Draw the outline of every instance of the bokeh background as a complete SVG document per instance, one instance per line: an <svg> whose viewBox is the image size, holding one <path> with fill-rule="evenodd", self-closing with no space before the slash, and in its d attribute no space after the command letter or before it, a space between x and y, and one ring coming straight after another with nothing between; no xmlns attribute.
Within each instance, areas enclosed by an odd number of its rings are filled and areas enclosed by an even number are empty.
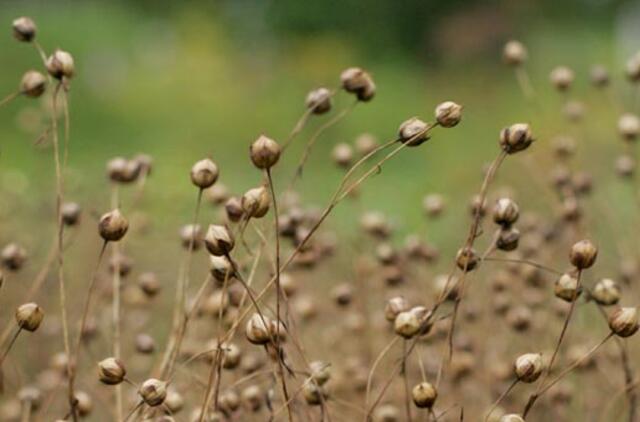
<svg viewBox="0 0 640 422"><path fill-rule="evenodd" d="M330 162L330 151L337 142L351 142L362 132L372 133L381 141L394 137L399 123L414 115L430 120L436 103L450 99L465 105L463 122L453 130L437 130L429 143L400 155L362 189L359 204L340 207L329 224L338 229L352 230L359 209L375 209L388 214L401 234L419 230L449 255L465 234L457 226L466 218L468 199L479 188L482 166L495 156L498 131L515 120L531 122L539 142L523 160L506 164L497 183L518 189L517 198L525 208L549 214L556 211L548 182L551 165L548 139L562 133L576 136L581 144L577 161L593 172L599 187L592 202L617 205L621 220L633 218L628 187L614 179L614 160L623 148L616 136L617 104L633 107L638 93L624 78L625 59L637 50L640 37L640 3L613 0L503 1L343 0L339 1L259 0L207 1L2 1L0 8L4 30L0 60L0 91L14 91L24 70L42 65L33 47L11 40L11 19L21 15L33 16L39 27L38 39L47 51L60 47L73 53L78 70L70 91L71 129L67 197L83 204L86 219L93 220L108 208L110 193L104 170L107 159L144 152L154 156L154 169L143 200L143 224L156 227L137 259L175 275L174 257L178 227L190 220L195 194L187 176L191 164L207 155L221 166L221 181L237 194L260 183L261 177L248 162L248 146L261 132L282 141L304 110L304 96L317 86L338 87L340 70L357 64L371 72L379 89L373 102L358 105L348 118L326 132L316 146L299 187L304 201L323 205L343 173ZM26 245L35 261L42 258L53 235L54 175L50 142L36 142L47 122L44 102L21 99L0 110L0 241L14 240ZM569 97L583 101L587 114L580 124L568 125L560 110L567 99L557 94L548 83L548 72L559 63L572 67L578 77ZM521 39L529 49L527 69L537 93L536 105L525 101L512 70L502 63L501 50L506 40ZM284 187L311 132L331 116L312 119L279 166L275 182ZM439 224L428 226L423 220L422 197L432 191L444 194L449 211ZM611 70L613 81L610 94L590 88L589 68L600 63ZM588 229L605 241L624 229L607 224L605 211L589 215ZM98 248L93 225L87 226L82 251ZM349 105L352 99L343 93L336 97L334 113ZM207 209L202 219L215 220L217 210ZM614 259L603 249L601 260ZM133 196L125 193L123 208Z"/></svg>

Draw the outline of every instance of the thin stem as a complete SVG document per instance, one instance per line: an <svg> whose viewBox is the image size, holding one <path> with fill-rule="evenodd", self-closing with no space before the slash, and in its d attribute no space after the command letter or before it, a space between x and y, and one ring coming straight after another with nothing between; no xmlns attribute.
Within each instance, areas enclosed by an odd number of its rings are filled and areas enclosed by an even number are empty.
<svg viewBox="0 0 640 422"><path fill-rule="evenodd" d="M491 415L496 408L507 396L518 383L520 381L516 378L509 386L499 397L492 405L489 410L484 420L485 422L488 421Z"/></svg>
<svg viewBox="0 0 640 422"><path fill-rule="evenodd" d="M0 101L0 107L1 107L9 103L19 96L21 92L17 91L8 95Z"/></svg>
<svg viewBox="0 0 640 422"><path fill-rule="evenodd" d="M0 357L0 368L1 368L4 361L8 354L12 348L22 330L22 329L19 325L18 328L12 338L7 347Z"/></svg>
<svg viewBox="0 0 640 422"><path fill-rule="evenodd" d="M412 420L410 390L407 371L407 357L406 359L407 351L407 340L403 339L402 357L402 361L401 372L403 378L404 384L405 406L407 421L412 422Z"/></svg>

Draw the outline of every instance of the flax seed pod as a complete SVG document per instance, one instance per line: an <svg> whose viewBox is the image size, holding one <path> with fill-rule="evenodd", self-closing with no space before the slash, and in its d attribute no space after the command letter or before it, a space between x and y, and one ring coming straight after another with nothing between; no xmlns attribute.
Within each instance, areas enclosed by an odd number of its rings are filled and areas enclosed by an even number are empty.
<svg viewBox="0 0 640 422"><path fill-rule="evenodd" d="M38 98L45 92L46 86L47 81L45 76L39 72L34 70L28 70L23 76L21 80L19 90L21 94L31 98Z"/></svg>
<svg viewBox="0 0 640 422"><path fill-rule="evenodd" d="M521 65L526 62L527 58L527 51L525 46L520 42L516 40L511 40L505 44L503 51L503 59L505 63L511 66L517 67Z"/></svg>
<svg viewBox="0 0 640 422"><path fill-rule="evenodd" d="M36 331L39 327L44 317L44 313L40 307L35 303L28 303L20 306L16 309L15 317L19 327L24 330L32 332Z"/></svg>
<svg viewBox="0 0 640 422"><path fill-rule="evenodd" d="M53 53L46 61L46 67L48 72L53 78L61 80L63 79L70 79L74 76L75 68L74 60L71 54L63 50L57 49Z"/></svg>
<svg viewBox="0 0 640 422"><path fill-rule="evenodd" d="M554 285L554 292L555 296L567 302L571 302L575 300L581 295L582 289L578 284L578 279L570 274L566 273L559 277L556 281Z"/></svg>
<svg viewBox="0 0 640 422"><path fill-rule="evenodd" d="M269 169L277 163L280 157L281 149L279 145L272 139L264 135L260 135L258 139L251 144L250 149L250 158L256 168L261 169Z"/></svg>
<svg viewBox="0 0 640 422"><path fill-rule="evenodd" d="M445 128L450 128L455 126L461 121L462 115L462 106L452 101L446 101L438 105L435 110L435 118L439 125Z"/></svg>
<svg viewBox="0 0 640 422"><path fill-rule="evenodd" d="M206 158L195 163L191 169L190 175L192 183L197 187L201 189L206 189L212 186L217 180L219 176L219 171L217 165L210 159Z"/></svg>
<svg viewBox="0 0 640 422"><path fill-rule="evenodd" d="M528 353L518 357L515 362L514 369L516 376L518 380L527 383L534 383L540 376L543 369L543 363L542 356L538 353Z"/></svg>
<svg viewBox="0 0 640 422"><path fill-rule="evenodd" d="M412 117L401 124L398 131L400 142L404 143L412 147L420 145L430 139L429 134L428 136L429 125L416 117Z"/></svg>
<svg viewBox="0 0 640 422"><path fill-rule="evenodd" d="M631 336L637 332L639 327L637 308L631 307L623 307L615 310L609 317L609 326L612 332L614 332L617 336L625 338Z"/></svg>
<svg viewBox="0 0 640 422"><path fill-rule="evenodd" d="M128 220L122 215L119 209L115 209L101 216L98 226L100 236L106 241L118 241L124 237L128 230L129 226Z"/></svg>
<svg viewBox="0 0 640 422"><path fill-rule="evenodd" d="M598 251L595 245L591 241L587 240L581 240L573 245L569 256L571 264L575 266L577 269L582 270L591 267L594 263L597 257Z"/></svg>
<svg viewBox="0 0 640 422"><path fill-rule="evenodd" d="M532 134L530 126L525 123L516 123L502 130L500 134L500 146L507 154L513 154L528 148L534 140Z"/></svg>
<svg viewBox="0 0 640 422"><path fill-rule="evenodd" d="M22 42L32 42L36 35L37 29L35 22L29 17L24 16L15 19L12 23L13 33L15 39Z"/></svg>
<svg viewBox="0 0 640 422"><path fill-rule="evenodd" d="M331 92L326 88L322 87L313 90L309 92L306 98L305 103L306 107L314 114L319 115L326 113L330 110L332 105L331 98Z"/></svg>
<svg viewBox="0 0 640 422"><path fill-rule="evenodd" d="M566 91L570 88L575 76L573 71L569 68L565 66L558 66L551 71L550 76L550 80L556 89L561 92Z"/></svg>
<svg viewBox="0 0 640 422"><path fill-rule="evenodd" d="M374 81L368 73L362 69L357 67L352 67L343 71L340 77L343 89L348 92L355 94L358 100L365 102L370 101L375 96L376 88Z"/></svg>
<svg viewBox="0 0 640 422"><path fill-rule="evenodd" d="M425 381L418 384L412 389L412 398L415 405L419 408L432 408L438 396L437 389L430 383Z"/></svg>
<svg viewBox="0 0 640 422"><path fill-rule="evenodd" d="M248 190L242 197L241 203L244 214L249 217L254 218L263 218L268 212L271 199L267 189L263 186L259 187Z"/></svg>
<svg viewBox="0 0 640 422"><path fill-rule="evenodd" d="M610 306L618 303L620 299L620 288L614 280L605 278L601 280L596 284L591 293L591 297L599 304L603 306Z"/></svg>
<svg viewBox="0 0 640 422"><path fill-rule="evenodd" d="M0 255L0 259L3 266L11 271L17 271L21 269L25 262L27 258L27 254L25 249L21 246L15 243L10 243L2 249Z"/></svg>
<svg viewBox="0 0 640 422"><path fill-rule="evenodd" d="M143 382L138 391L139 394L143 400L147 405L151 407L155 407L161 405L164 401L166 397L167 393L166 382L157 379L151 378Z"/></svg>
<svg viewBox="0 0 640 422"><path fill-rule="evenodd" d="M100 381L105 384L110 385L115 385L119 384L124 381L126 374L126 370L121 360L113 357L110 357L103 360L98 363L98 373Z"/></svg>
<svg viewBox="0 0 640 422"><path fill-rule="evenodd" d="M210 225L204 240L207 249L211 255L218 256L224 256L229 254L235 245L234 239L230 231L225 226L219 225Z"/></svg>

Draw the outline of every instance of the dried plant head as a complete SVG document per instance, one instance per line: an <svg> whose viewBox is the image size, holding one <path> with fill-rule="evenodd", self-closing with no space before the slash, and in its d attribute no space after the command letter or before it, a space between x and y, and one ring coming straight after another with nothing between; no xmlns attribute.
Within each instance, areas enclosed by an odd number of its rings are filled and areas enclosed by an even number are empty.
<svg viewBox="0 0 640 422"><path fill-rule="evenodd" d="M319 115L324 114L331 110L332 105L332 101L331 99L332 95L330 90L324 87L320 87L309 92L306 98L305 103L306 107L314 114Z"/></svg>
<svg viewBox="0 0 640 422"><path fill-rule="evenodd" d="M218 166L209 158L205 158L195 163L192 167L190 173L191 183L202 190L209 188L217 181L219 174Z"/></svg>
<svg viewBox="0 0 640 422"><path fill-rule="evenodd" d="M439 125L445 128L450 128L455 126L461 121L462 117L462 106L452 101L446 101L437 105L435 112L435 118Z"/></svg>
<svg viewBox="0 0 640 422"><path fill-rule="evenodd" d="M75 73L75 67L74 60L71 54L63 50L57 49L49 57L46 62L46 67L49 74L54 78L60 80L65 79L67 80L72 78Z"/></svg>
<svg viewBox="0 0 640 422"><path fill-rule="evenodd" d="M352 67L343 71L340 77L343 89L347 92L354 94L360 102L361 101L366 102L371 100L375 96L376 88L374 81L368 73L362 69L357 67Z"/></svg>
<svg viewBox="0 0 640 422"><path fill-rule="evenodd" d="M516 67L521 65L527 61L528 55L526 47L519 41L515 40L509 40L505 45L503 49L503 59L506 64Z"/></svg>
<svg viewBox="0 0 640 422"><path fill-rule="evenodd" d="M98 226L98 230L101 237L106 241L118 241L124 237L129 228L128 220L122 215L119 209L115 209L101 216Z"/></svg>
<svg viewBox="0 0 640 422"><path fill-rule="evenodd" d="M412 117L401 124L398 131L399 138L400 142L404 143L412 147L420 145L430 139L428 134L429 126L428 124L416 117Z"/></svg>
<svg viewBox="0 0 640 422"><path fill-rule="evenodd" d="M35 303L27 303L18 307L15 313L15 318L18 325L21 329L31 332L37 331L44 318L44 313L42 309Z"/></svg>
<svg viewBox="0 0 640 422"><path fill-rule="evenodd" d="M29 42L33 41L36 35L37 29L35 22L29 17L23 16L13 20L12 25L13 31L13 35L16 40L23 42Z"/></svg>
<svg viewBox="0 0 640 422"><path fill-rule="evenodd" d="M525 123L515 123L508 127L503 129L500 134L500 145L503 150L504 151L509 154L513 154L524 150L528 148L534 140L529 124Z"/></svg>
<svg viewBox="0 0 640 422"><path fill-rule="evenodd" d="M256 168L261 169L269 169L277 163L280 157L281 149L279 145L272 139L264 135L260 135L258 139L251 144L250 149L250 158Z"/></svg>
<svg viewBox="0 0 640 422"><path fill-rule="evenodd" d="M46 89L47 81L46 77L41 73L37 71L33 70L28 70L23 76L20 83L19 90L20 93L30 98L39 98L44 93Z"/></svg>

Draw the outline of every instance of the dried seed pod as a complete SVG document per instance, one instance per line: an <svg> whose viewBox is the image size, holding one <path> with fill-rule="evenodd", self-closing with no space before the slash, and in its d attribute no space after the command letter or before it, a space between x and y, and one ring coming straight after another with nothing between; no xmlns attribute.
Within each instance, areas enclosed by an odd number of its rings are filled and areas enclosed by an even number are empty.
<svg viewBox="0 0 640 422"><path fill-rule="evenodd" d="M22 42L31 42L35 37L37 29L35 22L29 17L24 16L14 19L12 23L13 33L14 38Z"/></svg>
<svg viewBox="0 0 640 422"><path fill-rule="evenodd" d="M225 343L221 346L223 349L223 355L222 366L224 369L231 370L236 368L240 363L242 356L242 352L240 348L236 344L230 343Z"/></svg>
<svg viewBox="0 0 640 422"><path fill-rule="evenodd" d="M212 204L217 205L223 205L229 198L229 190L223 183L217 183L205 190L205 196Z"/></svg>
<svg viewBox="0 0 640 422"><path fill-rule="evenodd" d="M53 53L46 61L46 67L48 72L53 78L61 80L64 79L71 79L74 75L75 69L74 60L71 54L63 50L57 49Z"/></svg>
<svg viewBox="0 0 640 422"><path fill-rule="evenodd" d="M394 322L394 329L397 334L405 338L411 338L417 335L422 335L428 333L432 326L427 322L431 314L424 306L416 306L407 311L401 312L398 314Z"/></svg>
<svg viewBox="0 0 640 422"><path fill-rule="evenodd" d="M190 177L193 184L200 189L206 189L212 186L217 180L219 176L219 170L216 164L211 159L207 158L195 163L192 167L190 173Z"/></svg>
<svg viewBox="0 0 640 422"><path fill-rule="evenodd" d="M262 186L248 190L242 197L241 202L243 211L246 216L253 218L263 218L268 212L271 199L268 190L263 186Z"/></svg>
<svg viewBox="0 0 640 422"><path fill-rule="evenodd" d="M625 338L631 336L637 332L639 327L637 308L633 307L623 307L615 310L609 317L609 326L612 332L616 334L617 336Z"/></svg>
<svg viewBox="0 0 640 422"><path fill-rule="evenodd" d="M92 413L93 409L93 401L91 397L86 392L82 391L75 391L74 395L76 402L76 408L80 417L86 417Z"/></svg>
<svg viewBox="0 0 640 422"><path fill-rule="evenodd" d="M458 250L456 257L456 264L461 271L467 272L472 271L476 268L480 261L480 257L477 253L473 248L465 247Z"/></svg>
<svg viewBox="0 0 640 422"><path fill-rule="evenodd" d="M608 306L616 304L619 302L621 293L618 284L614 280L605 278L601 280L596 284L591 293L591 297L599 304L603 306Z"/></svg>
<svg viewBox="0 0 640 422"><path fill-rule="evenodd" d="M230 280L233 275L233 268L231 264L228 259L224 256L220 256L210 255L210 273L218 282L223 283Z"/></svg>
<svg viewBox="0 0 640 422"><path fill-rule="evenodd" d="M203 243L203 236L201 226L198 224L188 224L181 227L179 234L181 241L182 246L187 249L191 248L191 250L199 250Z"/></svg>
<svg viewBox="0 0 640 422"><path fill-rule="evenodd" d="M25 386L19 390L17 395L19 400L29 408L35 410L39 408L42 402L42 393L40 389L36 387L32 386Z"/></svg>
<svg viewBox="0 0 640 422"><path fill-rule="evenodd" d="M81 209L80 205L74 202L67 202L62 205L61 210L62 218L65 225L70 226L74 226L79 222L81 214Z"/></svg>
<svg viewBox="0 0 640 422"><path fill-rule="evenodd" d="M591 68L590 76L592 84L596 87L601 88L608 86L610 81L609 71L602 65L596 65Z"/></svg>
<svg viewBox="0 0 640 422"><path fill-rule="evenodd" d="M627 178L633 176L635 172L636 164L635 159L631 156L627 154L623 154L616 159L615 166L616 171L620 177L624 177Z"/></svg>
<svg viewBox="0 0 640 422"><path fill-rule="evenodd" d="M180 412L184 407L184 399L181 394L173 389L169 389L164 402L164 406L173 414Z"/></svg>
<svg viewBox="0 0 640 422"><path fill-rule="evenodd" d="M139 333L135 338L135 347L137 352L143 354L152 354L155 350L155 342L153 338L149 335L144 333Z"/></svg>
<svg viewBox="0 0 640 422"><path fill-rule="evenodd" d="M227 390L220 394L219 401L220 409L227 413L231 413L235 411L239 408L240 404L240 397L235 391L231 390Z"/></svg>
<svg viewBox="0 0 640 422"><path fill-rule="evenodd" d="M19 90L21 94L31 98L38 98L45 92L47 80L45 76L39 72L34 70L28 70L23 76L21 80Z"/></svg>
<svg viewBox="0 0 640 422"><path fill-rule="evenodd" d="M153 297L157 295L161 288L161 285L155 273L151 272L146 272L139 275L138 280L138 285L143 292L149 297Z"/></svg>
<svg viewBox="0 0 640 422"><path fill-rule="evenodd" d="M143 400L148 406L153 407L161 405L164 401L166 397L167 393L166 382L157 379L151 378L143 382L138 391L139 394Z"/></svg>
<svg viewBox="0 0 640 422"><path fill-rule="evenodd" d="M245 329L245 334L247 338L252 344L261 345L267 344L271 341L270 328L270 320L266 316L262 317L256 313L247 321Z"/></svg>
<svg viewBox="0 0 640 422"><path fill-rule="evenodd" d="M16 271L22 268L27 258L27 254L25 249L19 245L15 243L10 243L3 248L0 254L0 259L3 266L12 271Z"/></svg>
<svg viewBox="0 0 640 422"><path fill-rule="evenodd" d="M496 242L496 248L500 250L507 251L512 251L517 249L519 242L520 236L520 232L517 228L513 227L503 228L499 229L499 233Z"/></svg>
<svg viewBox="0 0 640 422"><path fill-rule="evenodd" d="M416 117L412 117L401 124L398 133L400 142L405 143L411 147L420 145L430 139L429 134L430 126L426 123Z"/></svg>
<svg viewBox="0 0 640 422"><path fill-rule="evenodd" d="M317 384L310 379L309 379L304 382L302 389L302 393L306 403L311 406L317 406L321 405L328 396L327 392L322 386Z"/></svg>
<svg viewBox="0 0 640 422"><path fill-rule="evenodd" d="M430 383L425 381L418 384L412 389L412 398L415 405L419 408L432 408L438 396L437 389Z"/></svg>
<svg viewBox="0 0 640 422"><path fill-rule="evenodd" d="M139 162L127 159L123 157L115 157L107 162L107 175L112 182L121 183L132 183L139 177L141 170L141 166Z"/></svg>
<svg viewBox="0 0 640 422"><path fill-rule="evenodd" d="M462 106L454 102L450 101L446 101L438 105L435 110L435 117L438 123L441 126L445 128L450 128L455 126L461 121L462 115Z"/></svg>
<svg viewBox="0 0 640 422"><path fill-rule="evenodd" d="M519 208L517 204L512 199L508 198L502 198L497 201L493 211L493 218L495 223L499 225L509 227L518 220L519 214Z"/></svg>
<svg viewBox="0 0 640 422"><path fill-rule="evenodd" d="M625 70L627 78L632 82L636 82L640 81L640 53L637 53L630 57L626 64Z"/></svg>
<svg viewBox="0 0 640 422"><path fill-rule="evenodd" d="M624 140L631 141L635 141L640 133L640 118L634 114L630 113L625 113L619 118L618 123L618 131Z"/></svg>
<svg viewBox="0 0 640 422"><path fill-rule="evenodd" d="M306 107L314 114L320 115L330 111L332 104L331 100L332 94L327 88L322 87L313 90L309 92L306 98L305 103Z"/></svg>
<svg viewBox="0 0 640 422"><path fill-rule="evenodd" d="M359 156L364 156L373 152L379 145L378 141L374 135L367 133L363 133L356 138L355 143L355 148Z"/></svg>
<svg viewBox="0 0 640 422"><path fill-rule="evenodd" d="M524 419L520 416L516 414L507 414L502 416L499 420L499 422L525 422Z"/></svg>
<svg viewBox="0 0 640 422"><path fill-rule="evenodd" d="M340 76L343 89L348 92L355 94L358 99L359 100L364 102L369 101L374 97L376 91L376 87L370 75L362 69L357 67L352 67L343 71Z"/></svg>
<svg viewBox="0 0 640 422"><path fill-rule="evenodd" d="M391 229L385 217L382 213L374 211L370 211L363 214L360 221L362 227L364 231L373 236L384 239L390 235Z"/></svg>
<svg viewBox="0 0 640 422"><path fill-rule="evenodd" d="M323 385L327 383L331 377L331 364L327 362L321 361L313 361L309 364L311 379L319 385Z"/></svg>
<svg viewBox="0 0 640 422"><path fill-rule="evenodd" d="M225 204L225 211L228 219L232 222L237 222L241 220L244 214L241 199L236 197L230 197Z"/></svg>
<svg viewBox="0 0 640 422"><path fill-rule="evenodd" d="M514 370L518 380L527 383L534 383L540 376L543 369L543 362L541 354L537 353L528 353L520 356L515 360Z"/></svg>
<svg viewBox="0 0 640 422"><path fill-rule="evenodd" d="M408 311L410 308L409 302L403 297L399 296L398 297L394 297L388 300L384 310L385 319L390 322L394 322L399 314L402 312Z"/></svg>
<svg viewBox="0 0 640 422"><path fill-rule="evenodd" d="M210 254L216 256L225 256L229 254L235 245L234 239L231 233L226 226L218 225L210 225L204 240L205 241L205 245Z"/></svg>
<svg viewBox="0 0 640 422"><path fill-rule="evenodd" d="M353 160L353 151L350 145L345 143L339 143L333 148L332 153L332 159L335 164L339 167L344 168L348 168L351 164Z"/></svg>
<svg viewBox="0 0 640 422"><path fill-rule="evenodd" d="M40 325L44 317L44 313L42 309L35 303L28 303L22 305L18 307L15 313L15 317L19 327L22 329L32 332L36 331Z"/></svg>
<svg viewBox="0 0 640 422"><path fill-rule="evenodd" d="M565 273L558 278L555 282L554 287L554 292L555 296L567 302L571 302L575 300L579 297L582 292L582 288L579 284L577 278L568 273Z"/></svg>
<svg viewBox="0 0 640 422"><path fill-rule="evenodd" d="M100 236L106 241L118 241L124 237L128 230L129 226L128 220L122 215L119 209L115 209L101 216L98 226Z"/></svg>
<svg viewBox="0 0 640 422"><path fill-rule="evenodd" d="M241 400L245 407L249 410L253 412L259 411L262 406L263 402L263 393L257 385L251 385L244 389L241 393Z"/></svg>
<svg viewBox="0 0 640 422"><path fill-rule="evenodd" d="M503 51L503 59L507 65L516 67L522 65L527 59L527 51L525 46L520 42L515 40L511 40L505 44Z"/></svg>
<svg viewBox="0 0 640 422"><path fill-rule="evenodd" d="M513 154L528 148L534 140L529 124L525 123L516 123L504 129L503 128L500 134L500 146L507 154Z"/></svg>
<svg viewBox="0 0 640 422"><path fill-rule="evenodd" d="M550 76L550 81L558 91L566 91L570 88L575 76L573 71L569 68L565 66L558 66L551 71Z"/></svg>
<svg viewBox="0 0 640 422"><path fill-rule="evenodd" d="M250 149L250 158L256 168L261 169L269 169L277 163L280 157L281 149L279 145L272 139L264 135L260 135L258 139L251 144Z"/></svg>
<svg viewBox="0 0 640 422"><path fill-rule="evenodd" d="M441 215L445 207L445 203L443 197L439 194L430 194L425 196L422 203L425 212L427 216L433 218L437 217Z"/></svg>
<svg viewBox="0 0 640 422"><path fill-rule="evenodd" d="M110 357L103 360L98 363L98 372L99 378L101 382L107 385L115 385L119 384L124 381L126 374L126 370L121 360L113 357Z"/></svg>
<svg viewBox="0 0 640 422"><path fill-rule="evenodd" d="M121 253L113 254L109 262L109 270L113 275L117 270L121 277L126 277L131 271L133 267L133 260L129 257Z"/></svg>
<svg viewBox="0 0 640 422"><path fill-rule="evenodd" d="M587 240L581 240L573 245L571 249L569 256L571 264L575 266L578 270L582 270L591 267L594 263L597 257L598 251L595 245L591 241Z"/></svg>
<svg viewBox="0 0 640 422"><path fill-rule="evenodd" d="M520 305L512 308L508 310L506 316L507 322L515 331L522 332L528 330L531 326L533 315L530 309L525 306Z"/></svg>
<svg viewBox="0 0 640 422"><path fill-rule="evenodd" d="M334 287L331 291L331 296L334 302L339 306L348 306L352 301L354 292L353 288L350 284L346 283L342 283Z"/></svg>

